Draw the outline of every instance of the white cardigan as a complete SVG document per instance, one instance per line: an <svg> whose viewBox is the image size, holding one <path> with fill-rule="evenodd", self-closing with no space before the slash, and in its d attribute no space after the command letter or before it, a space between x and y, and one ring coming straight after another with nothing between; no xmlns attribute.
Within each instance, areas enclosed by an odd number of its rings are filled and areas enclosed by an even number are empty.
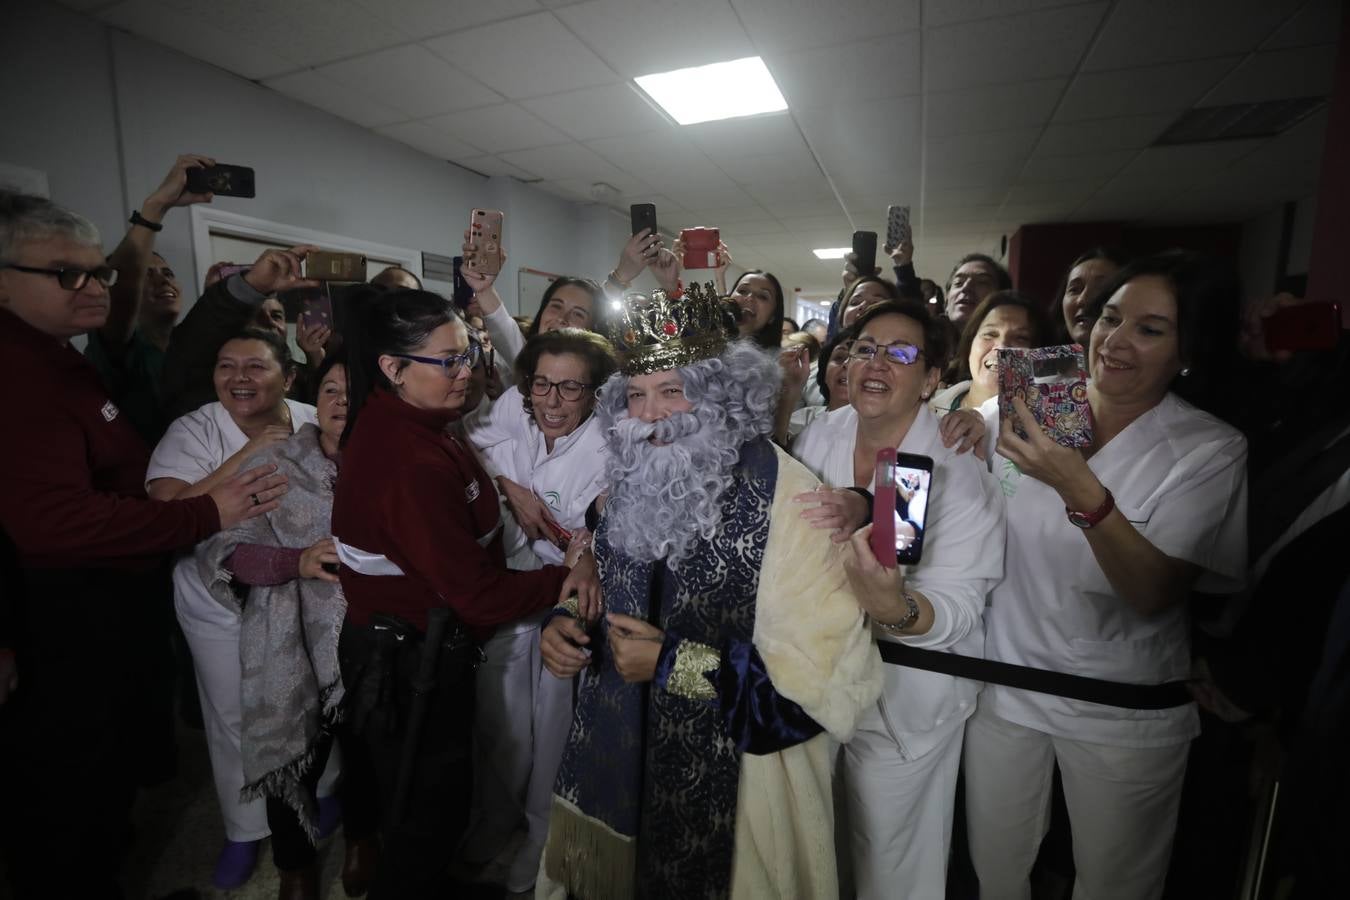
<svg viewBox="0 0 1350 900"><path fill-rule="evenodd" d="M878 640L892 640L913 646L980 657L984 655L983 614L987 595L1004 574L1005 504L997 485L973 454L958 455L941 444L937 419L925 404L897 450L932 457L934 464L921 563L905 568L907 582L929 599L934 609L934 622L928 633L905 638L877 633ZM981 685L973 681L905 667L886 665L879 715L907 757L918 757L937 745L949 731L972 714ZM827 484L837 487L853 486L853 462L858 426L856 410L847 406L817 417L794 443L794 454Z"/></svg>

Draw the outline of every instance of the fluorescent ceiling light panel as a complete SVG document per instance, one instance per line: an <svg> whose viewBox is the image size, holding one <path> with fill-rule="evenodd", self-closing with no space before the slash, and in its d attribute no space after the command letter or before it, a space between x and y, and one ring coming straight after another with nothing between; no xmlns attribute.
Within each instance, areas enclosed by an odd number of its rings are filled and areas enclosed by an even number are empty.
<svg viewBox="0 0 1350 900"><path fill-rule="evenodd" d="M673 118L683 125L787 110L787 104L760 56L636 77L635 82Z"/></svg>
<svg viewBox="0 0 1350 900"><path fill-rule="evenodd" d="M817 258L822 260L839 259L843 258L852 251L852 247L840 247L838 248L817 248L812 251Z"/></svg>

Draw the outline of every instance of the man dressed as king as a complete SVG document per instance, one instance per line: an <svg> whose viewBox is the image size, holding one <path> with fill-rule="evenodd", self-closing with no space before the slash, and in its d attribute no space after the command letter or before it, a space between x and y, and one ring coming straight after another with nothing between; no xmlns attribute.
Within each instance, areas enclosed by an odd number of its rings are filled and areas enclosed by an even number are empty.
<svg viewBox="0 0 1350 900"><path fill-rule="evenodd" d="M710 285L681 296L629 294L610 331L623 366L601 389L597 407L613 456L609 489L593 535L605 609L593 624L578 618L576 606L558 608L545 626L540 651L553 674L567 678L584 669L573 726L558 776L538 896L592 900L632 898L828 898L837 896L831 768L833 746L847 739L880 692L880 661L841 562L850 551L804 521L792 497L817 487L815 476L769 442L780 381L777 360L747 341L730 340L723 313Z"/></svg>

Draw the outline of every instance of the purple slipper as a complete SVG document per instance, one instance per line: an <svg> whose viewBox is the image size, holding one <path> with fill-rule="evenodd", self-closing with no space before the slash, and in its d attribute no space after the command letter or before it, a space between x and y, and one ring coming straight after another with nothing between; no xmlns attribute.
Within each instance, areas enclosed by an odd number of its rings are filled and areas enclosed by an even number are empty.
<svg viewBox="0 0 1350 900"><path fill-rule="evenodd" d="M227 840L219 856L212 880L215 887L224 890L234 889L243 885L250 879L256 865L259 853L260 841L238 842Z"/></svg>
<svg viewBox="0 0 1350 900"><path fill-rule="evenodd" d="M340 804L335 796L318 798L318 838L324 839L330 836L336 829L341 820L342 815Z"/></svg>

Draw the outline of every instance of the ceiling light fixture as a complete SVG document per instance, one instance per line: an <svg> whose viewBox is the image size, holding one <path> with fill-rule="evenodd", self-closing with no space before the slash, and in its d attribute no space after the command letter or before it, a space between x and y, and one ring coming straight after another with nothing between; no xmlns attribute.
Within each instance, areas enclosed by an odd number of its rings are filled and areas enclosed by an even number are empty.
<svg viewBox="0 0 1350 900"><path fill-rule="evenodd" d="M635 81L664 111L682 125L782 111L787 109L787 104L762 59L758 56L637 77Z"/></svg>
<svg viewBox="0 0 1350 900"><path fill-rule="evenodd" d="M839 247L837 248L817 248L812 251L817 258L822 260L839 259L843 258L852 251L852 247Z"/></svg>

